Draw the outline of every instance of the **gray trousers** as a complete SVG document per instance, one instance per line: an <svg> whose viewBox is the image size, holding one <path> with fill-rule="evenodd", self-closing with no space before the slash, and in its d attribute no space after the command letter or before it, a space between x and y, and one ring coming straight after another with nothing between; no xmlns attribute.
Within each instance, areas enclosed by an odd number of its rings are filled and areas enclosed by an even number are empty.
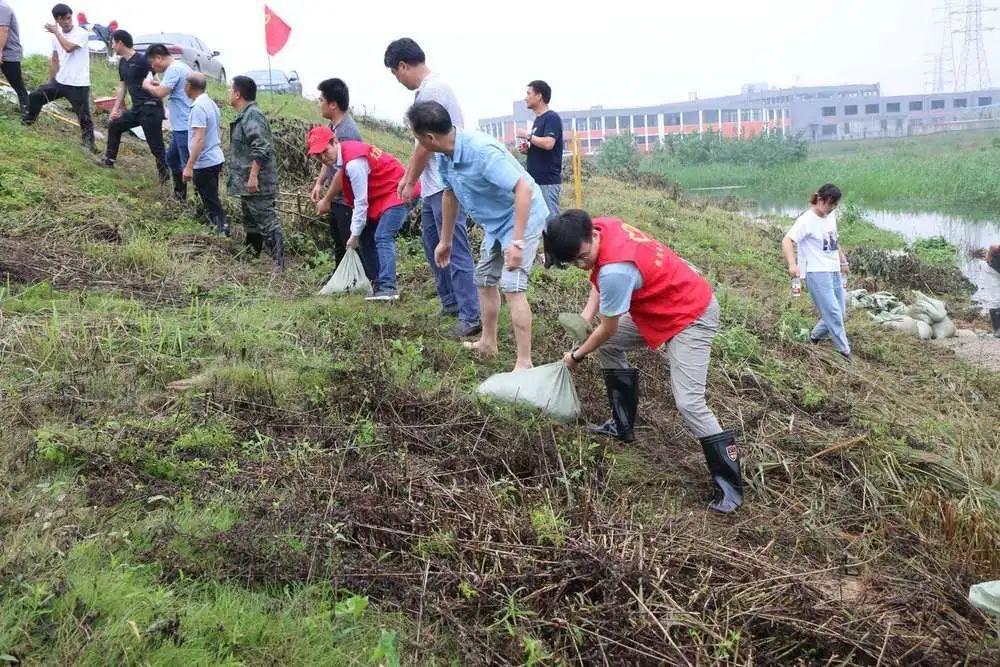
<svg viewBox="0 0 1000 667"><path fill-rule="evenodd" d="M712 341L718 329L720 309L717 301L714 297L704 314L675 336L656 352L669 364L669 376L675 403L690 433L698 439L722 432L716 417L707 404L705 396ZM628 351L647 346L630 315L620 317L617 332L598 350L601 367L607 369L631 369L626 357Z"/></svg>

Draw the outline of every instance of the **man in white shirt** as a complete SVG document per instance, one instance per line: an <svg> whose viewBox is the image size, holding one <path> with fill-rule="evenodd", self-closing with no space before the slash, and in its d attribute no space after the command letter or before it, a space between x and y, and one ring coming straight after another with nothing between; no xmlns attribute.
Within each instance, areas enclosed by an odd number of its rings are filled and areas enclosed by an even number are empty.
<svg viewBox="0 0 1000 667"><path fill-rule="evenodd" d="M55 22L46 25L45 29L52 34L52 52L50 58L50 81L38 88L29 95L28 109L23 119L25 125L34 123L44 104L66 97L77 116L81 130L83 146L94 154L98 153L94 140L94 128L90 111L90 68L88 48L88 32L73 23L72 9L64 4L56 4L51 11Z"/></svg>

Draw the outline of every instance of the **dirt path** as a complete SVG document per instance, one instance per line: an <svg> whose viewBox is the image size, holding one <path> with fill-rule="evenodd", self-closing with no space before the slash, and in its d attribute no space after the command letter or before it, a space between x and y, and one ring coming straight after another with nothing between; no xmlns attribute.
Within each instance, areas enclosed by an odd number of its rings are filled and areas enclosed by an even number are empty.
<svg viewBox="0 0 1000 667"><path fill-rule="evenodd" d="M934 344L953 350L956 355L972 363L995 371L1000 372L1000 339L980 330L975 337L957 337L935 341Z"/></svg>

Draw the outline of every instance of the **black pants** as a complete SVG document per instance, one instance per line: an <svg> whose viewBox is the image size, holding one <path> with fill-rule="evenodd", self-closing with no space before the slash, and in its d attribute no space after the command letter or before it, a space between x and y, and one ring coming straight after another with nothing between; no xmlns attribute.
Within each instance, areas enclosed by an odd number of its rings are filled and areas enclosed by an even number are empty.
<svg viewBox="0 0 1000 667"><path fill-rule="evenodd" d="M336 264L339 265L345 254L347 241L350 237L350 226L353 209L342 203L332 202L329 217L330 232L334 246L334 256Z"/></svg>
<svg viewBox="0 0 1000 667"><path fill-rule="evenodd" d="M54 81L50 81L30 93L27 113L25 117L27 121L32 122L36 119L44 105L52 101L65 98L69 101L73 110L76 114L81 128L83 143L92 145L94 141L94 127L91 116L90 107L90 87L85 87L64 85Z"/></svg>
<svg viewBox="0 0 1000 667"><path fill-rule="evenodd" d="M223 164L220 164L200 169L195 169L193 175L193 182L205 208L211 224L217 233L222 234L228 229L227 219L219 195L219 179Z"/></svg>
<svg viewBox="0 0 1000 667"><path fill-rule="evenodd" d="M24 84L20 61L3 61L0 65L0 71L17 94L22 115L27 112L29 96Z"/></svg>
<svg viewBox="0 0 1000 667"><path fill-rule="evenodd" d="M124 133L138 126L142 127L149 149L155 160L158 172L162 175L168 174L165 159L165 148L163 140L162 125L164 118L164 111L162 105L155 104L137 107L126 111L117 119L109 123L106 153L106 158L110 161L115 161L118 155L121 139Z"/></svg>

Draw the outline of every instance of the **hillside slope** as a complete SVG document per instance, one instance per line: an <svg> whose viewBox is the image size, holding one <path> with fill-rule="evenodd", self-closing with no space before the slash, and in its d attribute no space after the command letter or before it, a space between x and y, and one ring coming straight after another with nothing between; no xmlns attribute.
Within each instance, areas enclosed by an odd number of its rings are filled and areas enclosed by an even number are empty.
<svg viewBox="0 0 1000 667"><path fill-rule="evenodd" d="M644 353L638 442L628 446L593 441L581 427L556 425L541 416L472 400L475 384L512 364L509 326L502 322L502 354L494 363L476 363L446 337L418 241L400 240L402 301L391 305L312 296L331 267L320 227L294 212L283 217L298 250L285 277L240 256L238 242L211 239L191 211L165 201L142 145L128 143L119 170L99 171L78 151L75 130L49 118L26 130L0 105L0 598L0 653L28 664L384 664L405 663L792 664L862 663L997 664L1000 653L987 620L964 600L970 584L993 577L1000 567L1000 438L1000 377L956 360L943 351L873 328L862 315L850 320L856 362L801 341L813 318L808 302L789 298L778 246L780 230L622 182L592 177L584 184L587 209L625 218L661 238L701 268L718 289L724 324L714 347L709 399L723 423L741 432L748 504L732 518L709 515L704 508L711 492L698 444L685 434L655 358ZM589 288L583 273L538 270L534 273L535 362L556 360L571 344L555 323L558 312L579 309ZM599 376L592 363L576 380L587 417L595 421L607 411Z"/></svg>

